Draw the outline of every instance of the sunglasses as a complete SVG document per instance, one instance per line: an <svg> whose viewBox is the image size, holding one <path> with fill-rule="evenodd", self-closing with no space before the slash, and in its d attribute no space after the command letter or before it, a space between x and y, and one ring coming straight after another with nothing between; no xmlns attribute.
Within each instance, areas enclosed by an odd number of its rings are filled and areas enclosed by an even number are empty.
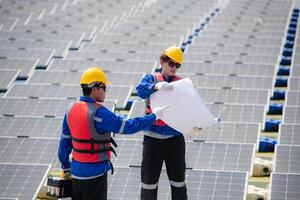
<svg viewBox="0 0 300 200"><path fill-rule="evenodd" d="M181 66L181 64L171 61L173 60L168 60L167 62L169 67L171 68L174 67L177 69L179 69Z"/></svg>
<svg viewBox="0 0 300 200"><path fill-rule="evenodd" d="M94 87L98 89L102 88L106 93L106 85L98 84L97 83Z"/></svg>

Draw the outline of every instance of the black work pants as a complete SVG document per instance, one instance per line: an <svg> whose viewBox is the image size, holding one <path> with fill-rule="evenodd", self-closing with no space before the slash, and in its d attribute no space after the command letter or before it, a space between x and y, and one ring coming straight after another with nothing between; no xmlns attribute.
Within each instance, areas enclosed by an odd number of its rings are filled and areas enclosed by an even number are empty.
<svg viewBox="0 0 300 200"><path fill-rule="evenodd" d="M187 191L185 183L185 172L186 168L185 159L185 144L184 137L181 135L166 139L161 139L153 138L148 136L144 136L143 147L143 156L141 172L141 179L142 183L141 192L141 200L156 200L157 196L159 177L162 169L163 161L165 161L166 169L168 177L170 182L172 195L172 200L187 200Z"/></svg>
<svg viewBox="0 0 300 200"><path fill-rule="evenodd" d="M72 200L107 200L107 174L104 175L93 179L82 180L80 179L72 179Z"/></svg>

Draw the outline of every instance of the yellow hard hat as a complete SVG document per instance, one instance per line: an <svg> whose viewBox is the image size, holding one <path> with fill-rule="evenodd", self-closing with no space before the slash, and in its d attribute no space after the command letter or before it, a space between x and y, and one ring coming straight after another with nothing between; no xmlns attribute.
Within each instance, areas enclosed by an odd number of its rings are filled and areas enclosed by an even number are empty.
<svg viewBox="0 0 300 200"><path fill-rule="evenodd" d="M170 58L176 62L180 64L182 64L183 58L183 54L181 48L174 46L172 46L168 48L164 51L164 54L168 56Z"/></svg>
<svg viewBox="0 0 300 200"><path fill-rule="evenodd" d="M80 79L80 84L88 85L92 83L101 83L106 85L109 84L104 73L100 68L96 67L92 67L87 69L83 72L83 73Z"/></svg>

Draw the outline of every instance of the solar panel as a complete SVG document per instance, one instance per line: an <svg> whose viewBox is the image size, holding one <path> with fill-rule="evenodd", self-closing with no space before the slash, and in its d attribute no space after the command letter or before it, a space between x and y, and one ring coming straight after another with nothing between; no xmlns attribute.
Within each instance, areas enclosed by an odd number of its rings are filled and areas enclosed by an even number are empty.
<svg viewBox="0 0 300 200"><path fill-rule="evenodd" d="M92 51L73 51L75 52L70 51L68 55L65 57L68 59L78 59L95 60L104 59L133 60L138 60L151 61L153 62L159 59L160 53L161 52L147 52L127 51L115 51L111 52L107 51L108 52L102 51L103 52L99 51L98 52Z"/></svg>
<svg viewBox="0 0 300 200"><path fill-rule="evenodd" d="M57 33L61 34L68 33L75 33L80 34L85 33L84 40L91 40L96 32L98 27L94 26L86 26L88 25L82 26L75 26L71 24L67 26L62 24L57 23L49 24L40 19L39 20L39 24L31 25L18 25L14 26L12 30L15 31L24 32L43 33ZM36 19L31 19L29 22L30 23Z"/></svg>
<svg viewBox="0 0 300 200"><path fill-rule="evenodd" d="M54 49L55 51L53 57L61 58L67 55L67 54L72 42L70 41L58 41L60 42L52 41L38 41L18 40L1 40L1 49L18 49L29 50L48 49Z"/></svg>
<svg viewBox="0 0 300 200"><path fill-rule="evenodd" d="M6 91L16 79L20 71L18 70L6 70L0 69L0 91Z"/></svg>
<svg viewBox="0 0 300 200"><path fill-rule="evenodd" d="M300 191L300 186L299 188L300 182L300 175L298 174L291 174L275 173L271 173L270 194L269 199L272 200L297 200L299 199Z"/></svg>
<svg viewBox="0 0 300 200"><path fill-rule="evenodd" d="M186 156L187 168L198 169L218 170L241 171L248 171L252 175L252 162L254 157L255 149L255 145L253 144L215 143L189 142L186 142ZM116 150L118 157L113 157L112 162L115 164L113 165L122 167L127 166L131 166L135 167L137 166L141 166L142 154L142 140L121 140L116 140L118 147Z"/></svg>
<svg viewBox="0 0 300 200"><path fill-rule="evenodd" d="M227 37L229 38L219 37L208 36L206 37L202 36L200 37L196 37L194 41L193 39L193 46L198 45L216 45L221 46L225 44L229 44L233 45L234 44L238 44L239 47L240 45L247 46L269 46L273 46L277 47L282 45L282 42L276 38L271 38L267 37L263 38L248 38L241 36L237 37Z"/></svg>
<svg viewBox="0 0 300 200"><path fill-rule="evenodd" d="M2 105L0 108L0 115L15 116L24 116L57 117L63 117L67 109L71 102L74 102L74 100L65 99L38 99L16 98L0 98L0 104ZM104 104L108 109L113 110L115 106L115 101L111 101L107 100Z"/></svg>
<svg viewBox="0 0 300 200"><path fill-rule="evenodd" d="M11 31L9 32L0 32L0 39L11 40L20 40L39 41L57 41L55 42L62 41L72 41L72 44L70 48L75 48L75 49L79 48L80 45L85 35L85 33L77 34L79 33L65 33L61 34L55 33L47 33L49 34L43 33L35 33L21 32L17 32ZM26 58L32 58L30 56Z"/></svg>
<svg viewBox="0 0 300 200"><path fill-rule="evenodd" d="M248 90L242 89L224 89L202 88L198 88L197 90L202 99L206 102L213 103L223 103L228 104L226 103L233 104L246 104L263 105L267 105L269 102L269 96L270 98L269 90L252 90L246 89Z"/></svg>
<svg viewBox="0 0 300 200"><path fill-rule="evenodd" d="M251 55L275 55L279 54L280 50L280 46L276 47L262 46L257 46L253 47L249 46L230 46L232 45L224 46L207 45L205 46L194 46L192 45L187 47L187 53L209 54L210 54L214 52L218 54L233 54L238 55L242 53L244 54Z"/></svg>
<svg viewBox="0 0 300 200"><path fill-rule="evenodd" d="M262 77L246 76L242 76L230 75L226 76L208 75L202 75L198 74L200 75L185 75L180 77L189 77L192 81L196 88L197 87L214 87L225 88L246 89L272 89L273 87L274 78L272 77Z"/></svg>
<svg viewBox="0 0 300 200"><path fill-rule="evenodd" d="M51 58L54 56L55 50L46 49L32 50L34 49L29 50L25 50L15 49L17 50L11 49L0 49L0 57L7 59L19 59L17 58L26 59L39 59L37 66L47 66ZM1 35L1 31L0 33Z"/></svg>
<svg viewBox="0 0 300 200"><path fill-rule="evenodd" d="M187 61L198 61L203 62L208 61L216 63L221 63L219 62L232 64L236 63L255 64L276 64L278 60L278 56L270 55L246 55L248 54L241 55L237 55L231 54L233 55L228 54L212 55L206 55L195 53L190 53L185 55L186 62Z"/></svg>
<svg viewBox="0 0 300 200"><path fill-rule="evenodd" d="M22 138L0 138L0 142L1 146L0 145L1 152L0 157L2 163L8 163L15 164L13 163L24 164L32 164L30 165L37 164L50 164L56 167L60 167L60 163L57 157L57 152L59 141L58 139L44 139Z"/></svg>
<svg viewBox="0 0 300 200"><path fill-rule="evenodd" d="M300 77L291 77L289 79L288 88L289 92L291 90L299 91L300 89Z"/></svg>
<svg viewBox="0 0 300 200"><path fill-rule="evenodd" d="M246 200L246 191L248 179L248 174L245 172L212 171L207 170L186 170L187 195L190 200L222 199L231 200ZM136 168L115 168L115 174L108 177L108 199L115 200L136 200L140 199L140 169ZM170 184L165 170L162 170L158 191L158 199L171 199L171 193Z"/></svg>
<svg viewBox="0 0 300 200"><path fill-rule="evenodd" d="M238 143L242 144L243 143L258 144L259 134L260 136L261 125L258 123L229 123L231 122L225 123L226 122L222 123L217 123L213 125L210 127L205 128L201 130L201 134L195 136L194 140L209 142L219 142L234 143Z"/></svg>
<svg viewBox="0 0 300 200"><path fill-rule="evenodd" d="M235 74L239 76L254 76L258 77L263 76L263 77L270 76L270 77L274 76L275 72L275 67L274 65L266 64L240 64L234 63L236 64L222 63L213 63L214 61L211 63L200 62L196 62L184 61L179 71L178 70L178 75L183 74L205 74L222 75L227 74L227 75L231 74Z"/></svg>
<svg viewBox="0 0 300 200"><path fill-rule="evenodd" d="M285 123L299 124L300 122L300 107L290 106L286 106L285 105L283 114L283 118L282 122Z"/></svg>
<svg viewBox="0 0 300 200"><path fill-rule="evenodd" d="M294 145L300 145L300 124L288 124L282 123L284 124L280 124L279 133L279 137L278 142L279 144Z"/></svg>
<svg viewBox="0 0 300 200"><path fill-rule="evenodd" d="M3 26L2 30L3 29L5 31L7 31L11 29L15 24L18 20L19 19L14 18L16 19L7 18L3 17L3 19L1 16L0 20L0 24L4 25Z"/></svg>
<svg viewBox="0 0 300 200"><path fill-rule="evenodd" d="M22 200L35 199L37 198L37 194L42 185L42 181L44 180L50 169L50 166L46 165L30 165L8 164L0 164L0 185L1 183L0 192L0 199L17 199Z"/></svg>
<svg viewBox="0 0 300 200"><path fill-rule="evenodd" d="M277 145L275 151L275 155L274 164L275 162L274 168L274 172L279 173L300 173L300 146L283 145L279 144L281 145Z"/></svg>
<svg viewBox="0 0 300 200"><path fill-rule="evenodd" d="M137 35L127 36L125 35L123 36L111 34L110 35L100 36L96 36L95 41L97 42L114 41L119 42L126 41L132 43L136 43L155 44L166 44L164 45L176 44L179 42L180 38L181 37L167 36L158 36L152 35L154 36L141 35ZM158 53L158 57L160 52L156 52Z"/></svg>
<svg viewBox="0 0 300 200"><path fill-rule="evenodd" d="M263 127L262 127L264 130L264 123L265 119L266 107L265 105L237 105L231 104L233 105L225 104L207 104L208 108L211 112L213 116L220 117L222 121L227 122L254 122L261 123Z"/></svg>
<svg viewBox="0 0 300 200"><path fill-rule="evenodd" d="M53 59L52 61L47 68L47 70L52 71L64 70L65 71L81 71L88 68L92 66L97 66L101 67L104 71L113 72L129 72L150 73L154 72L155 64L154 62L148 61L137 61L117 60L119 59L113 60L96 60L92 61L82 60L69 60L57 59Z"/></svg>
<svg viewBox="0 0 300 200"><path fill-rule="evenodd" d="M75 99L82 95L82 90L79 85L77 86L73 85L39 85L28 84L24 85L15 85L7 92L6 97L20 97L43 98L61 98L65 99L67 98L71 99L71 98ZM106 94L106 100L117 100L119 107L125 107L127 103L129 97L132 92L133 88L132 86L108 86Z"/></svg>
<svg viewBox="0 0 300 200"><path fill-rule="evenodd" d="M299 106L300 104L300 95L299 91L287 91L286 96L286 98L285 105L292 106Z"/></svg>
<svg viewBox="0 0 300 200"><path fill-rule="evenodd" d="M4 116L0 116L0 136L3 137L28 137L51 138L59 138L61 131L62 117L60 118L55 118L33 117L18 117Z"/></svg>
<svg viewBox="0 0 300 200"><path fill-rule="evenodd" d="M38 59L0 59L0 68L3 69L7 69L20 70L20 73L18 74L18 78L27 78L32 71L34 69L38 62Z"/></svg>
<svg viewBox="0 0 300 200"><path fill-rule="evenodd" d="M36 71L30 78L27 83L36 84L49 84L53 83L58 84L56 83L63 84L71 84L78 85L82 72L72 71L71 72L65 71ZM143 73L137 73L133 72L129 73L113 72L110 73L106 73L106 76L110 83L111 81L112 85L130 85L137 86L140 81L143 75Z"/></svg>

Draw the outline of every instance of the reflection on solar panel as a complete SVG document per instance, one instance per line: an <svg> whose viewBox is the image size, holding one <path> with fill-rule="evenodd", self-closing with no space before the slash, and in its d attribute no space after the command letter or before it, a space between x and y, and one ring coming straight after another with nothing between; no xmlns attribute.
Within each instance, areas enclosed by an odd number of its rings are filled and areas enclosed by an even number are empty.
<svg viewBox="0 0 300 200"><path fill-rule="evenodd" d="M82 91L79 85L78 86L72 85L74 86L68 85L37 85L28 84L24 85L15 85L10 89L6 95L6 97L20 97L43 98L65 98L63 99L69 98L78 99L79 96L82 96ZM133 88L132 86L109 86L106 93L106 101L117 100L119 107L125 107L129 97L132 92Z"/></svg>
<svg viewBox="0 0 300 200"><path fill-rule="evenodd" d="M248 179L248 174L244 172L210 171L202 170L187 170L186 175L187 191L188 199L193 200L200 200L215 199L246 200L246 191ZM115 200L136 200L140 199L140 168L115 168L115 174L108 177L108 199ZM162 173L160 179L158 193L158 199L171 199L171 195L170 184L166 174L166 170L162 170Z"/></svg>
<svg viewBox="0 0 300 200"><path fill-rule="evenodd" d="M20 138L0 138L0 146L1 152L0 157L2 163L7 163L30 164L50 164L56 167L60 167L59 162L57 157L58 139L42 139Z"/></svg>
<svg viewBox="0 0 300 200"><path fill-rule="evenodd" d="M0 68L3 69L7 69L20 70L20 72L18 75L18 77L25 78L27 78L30 73L34 68L37 64L38 63L38 59L23 59L17 58L19 59L0 59Z"/></svg>
<svg viewBox="0 0 300 200"><path fill-rule="evenodd" d="M46 165L29 165L7 164L0 164L0 199L16 199L23 200L36 199L37 195L42 183L41 183L50 170L50 166Z"/></svg>
<svg viewBox="0 0 300 200"><path fill-rule="evenodd" d="M82 71L92 66L98 66L104 70L104 71L111 72L130 72L151 73L153 72L155 67L154 62L142 61L138 61L116 60L96 60L92 61L82 60L70 60L54 59L52 63L48 66L47 70L54 71L60 70L71 71Z"/></svg>
<svg viewBox="0 0 300 200"><path fill-rule="evenodd" d="M6 91L15 80L17 77L20 71L18 70L4 70L0 69L0 91Z"/></svg>
<svg viewBox="0 0 300 200"><path fill-rule="evenodd" d="M300 92L298 91L287 91L286 96L286 102L285 100L286 105L291 106L299 106L300 104Z"/></svg>
<svg viewBox="0 0 300 200"><path fill-rule="evenodd" d="M258 144L258 140L260 131L262 126L258 123L227 123L223 122L225 123L217 123L213 125L210 127L205 128L201 130L201 134L195 136L195 140L197 140L209 142L217 142L238 143L245 143Z"/></svg>
<svg viewBox="0 0 300 200"><path fill-rule="evenodd" d="M275 155L275 159L274 172L279 173L300 173L300 146L296 146L282 145L281 144L276 146Z"/></svg>
<svg viewBox="0 0 300 200"><path fill-rule="evenodd" d="M255 146L251 144L238 144L216 143L187 142L186 143L186 156L187 168L198 169L220 170L241 171L248 171L252 175L252 161L254 157ZM114 165L123 167L126 166L141 166L142 152L142 140L117 140L118 148L116 149L118 157L114 157L113 160Z"/></svg>
<svg viewBox="0 0 300 200"><path fill-rule="evenodd" d="M193 62L185 61L187 62L183 62L182 66L179 71L178 76L182 73L192 73L222 75L231 74L235 74L239 76L254 76L258 77L263 76L268 76L272 77L274 75L275 71L275 66L270 64L239 64L217 63Z"/></svg>
<svg viewBox="0 0 300 200"><path fill-rule="evenodd" d="M281 120L285 123L299 124L300 122L300 107L290 106L286 106L284 107L283 120Z"/></svg>
<svg viewBox="0 0 300 200"><path fill-rule="evenodd" d="M38 116L42 117L46 116L51 117L63 117L67 109L71 102L74 102L74 100L70 100L66 99L67 100L59 99L37 99L15 98L0 98L0 104L2 105L0 108L0 115L4 115L25 116ZM109 110L113 110L115 106L116 101L111 101L107 100L104 104Z"/></svg>
<svg viewBox="0 0 300 200"><path fill-rule="evenodd" d="M300 191L300 187L299 189L300 183L300 175L298 174L287 174L275 173L271 173L270 195L270 200L297 200L299 199Z"/></svg>
<svg viewBox="0 0 300 200"><path fill-rule="evenodd" d="M198 92L201 97L204 101L205 102L216 103L243 104L248 104L263 105L267 105L269 101L269 90L255 90L229 89L200 88L197 88Z"/></svg>
<svg viewBox="0 0 300 200"><path fill-rule="evenodd" d="M0 136L11 137L21 136L32 137L55 138L59 138L61 130L62 118L55 118L33 117L16 117L4 116L0 116Z"/></svg>
<svg viewBox="0 0 300 200"><path fill-rule="evenodd" d="M28 81L28 83L41 84L49 84L53 83L66 84L71 84L78 85L82 72L76 72L70 71L72 72L60 71L36 71L31 77ZM133 73L135 72L128 73L113 72L109 73L106 73L107 79L114 85L131 85L136 86L139 82L143 75L143 73Z"/></svg>
<svg viewBox="0 0 300 200"><path fill-rule="evenodd" d="M283 123L285 124L281 124L279 130L279 144L294 145L300 145L300 125L298 124L287 124Z"/></svg>

